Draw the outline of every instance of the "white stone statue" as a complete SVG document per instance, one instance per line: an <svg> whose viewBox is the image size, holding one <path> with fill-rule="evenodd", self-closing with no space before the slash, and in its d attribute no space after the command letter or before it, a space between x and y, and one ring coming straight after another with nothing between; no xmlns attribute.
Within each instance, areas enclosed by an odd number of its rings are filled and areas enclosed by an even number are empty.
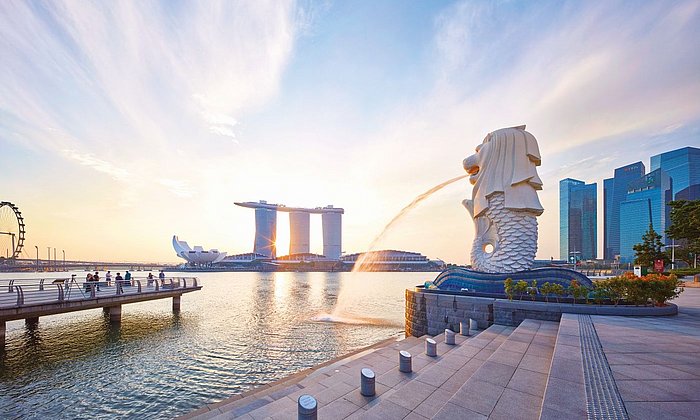
<svg viewBox="0 0 700 420"><path fill-rule="evenodd" d="M469 212L475 223L476 233L471 252L471 262L474 270L491 273L510 273L527 270L532 268L537 248L537 218L543 211L536 191L542 189L542 183L535 168L542 163L536 139L522 126L500 129L488 134L481 145L477 146L475 154L464 159L463 167L470 175L470 183L474 186L471 200L464 200L463 204Z"/></svg>

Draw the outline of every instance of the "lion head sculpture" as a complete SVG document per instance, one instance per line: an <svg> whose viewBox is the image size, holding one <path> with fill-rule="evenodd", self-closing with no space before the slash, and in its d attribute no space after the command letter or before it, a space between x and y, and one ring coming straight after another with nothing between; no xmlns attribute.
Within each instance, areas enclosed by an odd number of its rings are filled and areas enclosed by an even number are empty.
<svg viewBox="0 0 700 420"><path fill-rule="evenodd" d="M476 153L463 160L464 169L470 174L470 181L474 188L472 194L474 202L474 210L473 217L478 217L488 206L487 198L495 192L503 192L505 197L505 207L511 209L528 210L540 215L543 211L536 191L542 189L542 183L535 168L541 164L541 159L537 142L534 136L525 130L525 125L516 127L500 129L488 134L483 141L476 149Z"/></svg>
<svg viewBox="0 0 700 420"><path fill-rule="evenodd" d="M537 244L537 224L536 219L544 210L538 198L537 191L542 189L542 182L537 173L536 167L542 163L536 139L533 135L526 131L524 126L500 129L488 134L483 141L476 149L476 153L464 159L463 166L470 176L470 181L473 186L472 200L464 200L463 204L469 211L476 225L476 235L472 250L472 264L475 269L490 272L512 272L530 268L534 260Z"/></svg>

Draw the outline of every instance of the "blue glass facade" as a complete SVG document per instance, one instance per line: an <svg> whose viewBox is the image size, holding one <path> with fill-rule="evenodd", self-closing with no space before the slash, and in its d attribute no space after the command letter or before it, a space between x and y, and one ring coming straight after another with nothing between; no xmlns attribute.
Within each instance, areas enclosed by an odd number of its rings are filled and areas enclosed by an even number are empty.
<svg viewBox="0 0 700 420"><path fill-rule="evenodd" d="M560 259L565 260L570 260L574 258L587 260L597 258L597 183L587 184L581 181L568 178L560 181Z"/></svg>
<svg viewBox="0 0 700 420"><path fill-rule="evenodd" d="M666 204L671 201L672 193L672 179L664 170L658 169L637 180L629 183L626 200L620 204L620 262L633 262L635 255L633 246L642 242L642 237L648 229L651 224L656 232L662 235L662 242L666 243L665 238L665 231L668 225L670 208Z"/></svg>
<svg viewBox="0 0 700 420"><path fill-rule="evenodd" d="M683 190L690 189L685 193L688 194L697 190L688 188L692 186L700 184L700 149L693 147L685 147L650 157L651 170L661 169L667 173L671 178L673 183L673 198L676 199L677 194ZM700 197L684 198L687 199L700 199Z"/></svg>
<svg viewBox="0 0 700 420"><path fill-rule="evenodd" d="M614 260L616 255L621 255L620 250L620 235L621 229L620 220L620 211L621 203L627 199L627 195L629 183L640 179L645 173L645 168L643 162L638 162L615 169L614 178L604 179L604 258L607 260Z"/></svg>

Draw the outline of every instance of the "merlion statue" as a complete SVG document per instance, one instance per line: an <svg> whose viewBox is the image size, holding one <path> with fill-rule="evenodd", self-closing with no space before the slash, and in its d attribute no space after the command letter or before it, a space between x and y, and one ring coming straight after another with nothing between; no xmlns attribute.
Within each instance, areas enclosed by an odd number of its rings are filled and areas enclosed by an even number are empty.
<svg viewBox="0 0 700 420"><path fill-rule="evenodd" d="M474 186L471 200L464 200L463 204L469 212L475 223L476 231L471 253L472 266L474 270L489 273L512 273L531 269L533 264L537 248L537 216L542 215L543 209L538 198L537 191L542 189L542 183L535 168L542 163L536 139L533 135L526 131L524 126L500 129L490 133L476 149L476 153L464 159L463 166L470 176L470 183Z"/></svg>

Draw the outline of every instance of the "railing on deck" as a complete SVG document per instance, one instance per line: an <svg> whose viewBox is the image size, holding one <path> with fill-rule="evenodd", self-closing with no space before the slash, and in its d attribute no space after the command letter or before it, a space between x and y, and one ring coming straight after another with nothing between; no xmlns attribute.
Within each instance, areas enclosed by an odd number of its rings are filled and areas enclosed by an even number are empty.
<svg viewBox="0 0 700 420"><path fill-rule="evenodd" d="M84 279L77 279L75 275L71 277L31 279L8 279L0 280L0 309L5 309L36 305L105 298L116 296L145 294L183 289L183 290L197 288L198 284L197 278L177 277L170 277L163 280L156 278L135 278L117 281L113 277L109 283L103 279L97 282L88 282Z"/></svg>

